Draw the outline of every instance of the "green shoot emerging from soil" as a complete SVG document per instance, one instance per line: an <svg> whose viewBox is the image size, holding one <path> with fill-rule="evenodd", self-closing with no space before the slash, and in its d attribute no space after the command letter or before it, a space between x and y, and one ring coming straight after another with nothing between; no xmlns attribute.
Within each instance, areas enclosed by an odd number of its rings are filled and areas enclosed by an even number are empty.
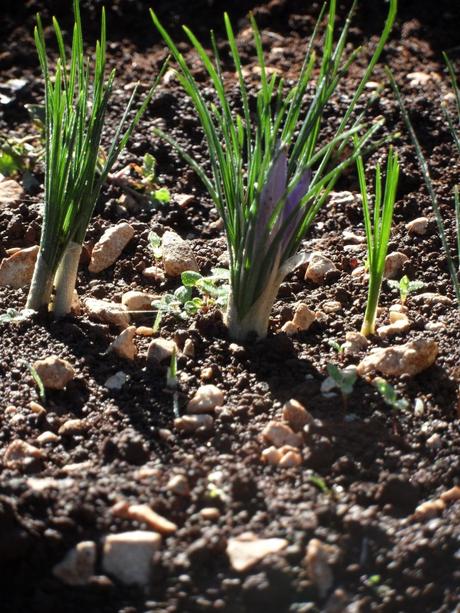
<svg viewBox="0 0 460 613"><path fill-rule="evenodd" d="M403 398L399 398L397 392L393 386L384 379L380 377L374 379L373 383L376 388L380 394L385 403L393 409L398 411L407 409L409 405L408 401Z"/></svg>
<svg viewBox="0 0 460 613"><path fill-rule="evenodd" d="M348 403L348 397L352 392L357 379L357 374L355 370L341 369L335 364L330 363L326 365L328 374L335 383L337 388L340 390L344 407L345 411Z"/></svg>
<svg viewBox="0 0 460 613"><path fill-rule="evenodd" d="M456 248L457 266L455 265L453 252L447 238L445 223L440 208L437 195L432 182L428 164L414 129L403 99L392 73L388 71L389 76L400 107L403 118L407 128L418 159L427 190L430 197L443 250L447 260L447 264L459 309L460 307L460 282L459 278L460 262L460 199L457 186L454 187L453 195L456 236ZM460 93L452 65L446 56L447 64L453 86L458 114L458 120L455 120L446 108L442 107L449 126L454 143L460 155Z"/></svg>
<svg viewBox="0 0 460 613"><path fill-rule="evenodd" d="M375 332L375 321L382 283L390 233L399 174L399 165L396 155L390 147L387 162L385 185L383 189L382 183L381 168L377 163L375 174L375 185L374 204L371 218L371 212L363 162L361 156L357 162L359 180L362 198L367 247L367 255L369 278L368 297L364 319L360 333L366 336Z"/></svg>
<svg viewBox="0 0 460 613"><path fill-rule="evenodd" d="M387 282L390 287L395 289L399 291L401 304L404 305L406 302L409 295L423 288L426 285L420 281L410 281L407 275L404 275L399 281L395 280L388 280Z"/></svg>
<svg viewBox="0 0 460 613"><path fill-rule="evenodd" d="M83 240L99 194L108 174L145 110L154 88L149 93L133 118L128 120L136 94L135 88L118 126L101 168L99 162L99 152L109 99L111 94L115 75L113 70L106 78L106 21L104 8L102 12L100 39L96 44L92 79L90 75L90 61L84 57L82 29L78 0L74 0L75 21L69 62L60 26L55 18L53 24L59 51L59 56L52 74L47 59L44 31L38 14L34 35L45 86L45 194L44 213L40 249L26 307L36 310L48 306L54 283L56 293L53 308L56 315L60 316L69 313Z"/></svg>
<svg viewBox="0 0 460 613"><path fill-rule="evenodd" d="M326 31L322 45L322 56L319 62L313 49L324 10L312 35L301 72L295 85L287 89L283 78L270 71L265 61L262 38L254 18L250 18L260 77L260 85L253 104L233 29L228 14L224 17L230 57L234 67L238 88L237 106L233 105L228 92L231 85L223 75L230 69L223 64L215 37L211 34L212 54L208 54L187 26L183 29L209 76L213 91L213 101L200 88L183 56L152 10L153 22L166 43L177 65L177 78L194 105L207 143L211 168L211 177L172 137L158 129L156 133L178 151L197 173L208 191L224 223L230 262L230 291L226 319L231 339L244 340L251 331L262 337L266 336L270 313L280 285L286 275L305 260L299 250L304 237L344 168L354 162L364 149L377 145L370 140L379 128L379 121L371 127L364 122L362 113L352 115L392 28L398 0L390 0L389 14L380 40L361 80L352 94L345 113L337 118L330 138L321 137L325 109L332 101L338 85L360 54L361 48L346 53L351 12L335 43L336 0L330 0ZM347 154L347 145L354 136L357 147ZM312 95L306 111L302 109L307 93Z"/></svg>

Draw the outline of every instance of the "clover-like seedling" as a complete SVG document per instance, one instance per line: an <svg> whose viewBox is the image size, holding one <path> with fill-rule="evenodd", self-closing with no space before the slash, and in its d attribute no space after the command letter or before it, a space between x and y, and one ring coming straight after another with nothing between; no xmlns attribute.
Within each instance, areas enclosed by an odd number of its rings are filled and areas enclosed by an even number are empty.
<svg viewBox="0 0 460 613"><path fill-rule="evenodd" d="M385 403L393 409L396 410L406 410L409 404L407 400L403 398L399 398L396 389L387 381L380 377L374 379L373 383L376 388L380 394Z"/></svg>
<svg viewBox="0 0 460 613"><path fill-rule="evenodd" d="M388 280L387 282L390 287L399 291L401 304L403 305L406 303L407 297L411 294L421 289L426 286L423 282L415 280L411 282L407 275L404 275L399 281L395 280Z"/></svg>
<svg viewBox="0 0 460 613"><path fill-rule="evenodd" d="M139 172L142 177L142 186L152 202L158 202L162 204L169 204L171 197L169 190L165 187L158 188L156 170L156 160L153 155L147 153L144 155L142 167L140 167Z"/></svg>
<svg viewBox="0 0 460 613"><path fill-rule="evenodd" d="M327 366L327 372L341 392L344 409L348 408L347 407L348 396L353 392L354 385L357 379L357 374L355 370L340 369L337 365L330 363Z"/></svg>
<svg viewBox="0 0 460 613"><path fill-rule="evenodd" d="M155 232L151 231L148 235L149 246L152 252L155 259L158 260L162 258L161 240L160 236Z"/></svg>

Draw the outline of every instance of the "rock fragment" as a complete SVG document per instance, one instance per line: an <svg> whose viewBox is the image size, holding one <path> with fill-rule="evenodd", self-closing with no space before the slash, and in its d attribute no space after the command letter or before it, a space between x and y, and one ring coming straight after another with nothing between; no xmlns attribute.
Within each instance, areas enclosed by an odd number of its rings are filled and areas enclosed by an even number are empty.
<svg viewBox="0 0 460 613"><path fill-rule="evenodd" d="M346 333L345 340L343 347L345 353L351 355L355 355L359 353L367 348L369 344L369 340L363 335L357 332L350 331Z"/></svg>
<svg viewBox="0 0 460 613"><path fill-rule="evenodd" d="M296 307L292 321L288 321L283 325L282 330L284 332L289 336L293 335L300 331L307 331L315 320L316 316L315 312L309 309L309 308L306 304L300 303Z"/></svg>
<svg viewBox="0 0 460 613"><path fill-rule="evenodd" d="M397 314L400 316L396 318L390 324L386 325L379 326L376 331L378 336L382 338L386 338L393 335L402 334L408 331L411 327L411 323L407 317L402 314Z"/></svg>
<svg viewBox="0 0 460 613"><path fill-rule="evenodd" d="M170 231L166 231L163 235L161 243L162 255L164 268L166 275L173 277L177 277L183 272L189 270L198 272L199 268L192 250L188 242L182 239L177 233Z"/></svg>
<svg viewBox="0 0 460 613"><path fill-rule="evenodd" d="M119 371L111 376L105 381L104 385L107 389L115 391L122 389L123 385L127 382L128 376L124 371Z"/></svg>
<svg viewBox="0 0 460 613"><path fill-rule="evenodd" d="M131 585L147 586L150 581L153 554L161 547L161 536L154 532L137 530L116 534L112 534L105 537L103 545L103 568L106 573L114 577L124 584Z"/></svg>
<svg viewBox="0 0 460 613"><path fill-rule="evenodd" d="M431 292L425 292L420 294L414 295L410 297L411 302L418 304L425 304L429 305L442 304L448 306L452 305L452 301L449 297L441 295L442 294Z"/></svg>
<svg viewBox="0 0 460 613"><path fill-rule="evenodd" d="M53 574L67 585L74 586L86 585L94 574L95 570L96 554L96 544L92 541L82 541L69 551L62 561L57 564L53 567Z"/></svg>
<svg viewBox="0 0 460 613"><path fill-rule="evenodd" d="M146 504L134 504L130 505L128 502L122 501L115 504L112 508L112 514L115 516L146 523L151 529L165 535L174 533L177 529L177 525L157 513Z"/></svg>
<svg viewBox="0 0 460 613"><path fill-rule="evenodd" d="M420 339L403 345L398 345L382 349L380 348L374 350L360 362L357 368L358 375L365 375L375 370L386 376L400 376L404 374L411 376L416 375L431 366L434 362L438 353L438 345L434 340L428 339Z"/></svg>
<svg viewBox="0 0 460 613"><path fill-rule="evenodd" d="M75 372L71 364L66 360L52 354L51 356L35 361L33 367L40 378L45 388L59 390L64 389L67 385L75 376Z"/></svg>
<svg viewBox="0 0 460 613"><path fill-rule="evenodd" d="M440 498L438 499L424 502L416 508L412 518L417 521L422 521L433 518L439 515L446 508L446 503Z"/></svg>
<svg viewBox="0 0 460 613"><path fill-rule="evenodd" d="M186 339L184 345L183 351L183 355L188 356L186 357L193 358L195 355L195 345L192 339Z"/></svg>
<svg viewBox="0 0 460 613"><path fill-rule="evenodd" d="M176 475L171 477L167 484L167 489L178 496L187 497L190 495L190 488L189 483L187 479L184 475Z"/></svg>
<svg viewBox="0 0 460 613"><path fill-rule="evenodd" d="M123 330L111 344L108 350L112 351L122 358L130 360L134 360L137 354L137 348L134 342L134 338L136 334L136 326L129 326Z"/></svg>
<svg viewBox="0 0 460 613"><path fill-rule="evenodd" d="M335 264L327 257L318 252L312 254L305 275L305 279L320 285L324 284L327 273L337 270Z"/></svg>
<svg viewBox="0 0 460 613"><path fill-rule="evenodd" d="M164 271L160 268L156 266L149 266L151 267L146 267L142 272L142 276L151 281L153 281L160 282L164 280L165 276Z"/></svg>
<svg viewBox="0 0 460 613"><path fill-rule="evenodd" d="M443 502L447 503L451 503L460 500L460 486L457 485L442 493L441 492L440 498Z"/></svg>
<svg viewBox="0 0 460 613"><path fill-rule="evenodd" d="M324 597L333 585L333 574L329 563L330 547L326 545L318 539L314 538L308 542L305 561L309 578L316 586L321 597Z"/></svg>
<svg viewBox="0 0 460 613"><path fill-rule="evenodd" d="M275 421L270 421L262 432L262 436L265 441L277 447L282 447L286 445L298 448L302 445L302 436L294 432L288 425Z"/></svg>
<svg viewBox="0 0 460 613"><path fill-rule="evenodd" d="M129 326L130 321L130 317L125 306L121 304L92 298L88 298L83 302L90 318L105 323L113 325L120 328L125 328Z"/></svg>
<svg viewBox="0 0 460 613"><path fill-rule="evenodd" d="M136 290L130 290L122 295L121 302L129 311L135 311L152 310L152 302L156 297L152 294Z"/></svg>
<svg viewBox="0 0 460 613"><path fill-rule="evenodd" d="M20 439L16 439L9 444L6 449L3 456L3 461L4 465L10 468L19 468L33 458L36 459L41 459L43 456L43 452L38 448Z"/></svg>
<svg viewBox="0 0 460 613"><path fill-rule="evenodd" d="M216 386L212 384L207 384L200 387L195 394L190 400L187 405L187 412L191 414L195 414L208 413L214 411L215 408L224 405L224 393Z"/></svg>
<svg viewBox="0 0 460 613"><path fill-rule="evenodd" d="M176 429L184 432L191 433L196 431L199 429L207 430L211 430L213 426L214 422L213 418L208 414L199 414L197 415L185 415L174 420L174 425Z"/></svg>
<svg viewBox="0 0 460 613"><path fill-rule="evenodd" d="M426 234L428 227L429 221L427 217L420 217L413 220L406 224L406 229L411 236L415 235L422 236Z"/></svg>
<svg viewBox="0 0 460 613"><path fill-rule="evenodd" d="M64 422L59 429L58 432L59 435L73 435L80 434L88 430L88 424L85 420L81 419L69 419Z"/></svg>
<svg viewBox="0 0 460 613"><path fill-rule="evenodd" d="M97 273L109 267L115 262L134 235L134 228L129 224L124 222L116 226L107 229L92 250L91 259L88 270L93 273Z"/></svg>
<svg viewBox="0 0 460 613"><path fill-rule="evenodd" d="M406 255L400 252L396 251L387 255L385 259L384 278L389 279L399 279L403 274L403 268L409 259Z"/></svg>
<svg viewBox="0 0 460 613"><path fill-rule="evenodd" d="M303 429L305 425L313 423L313 417L301 403L294 399L291 399L283 405L283 418L293 430L297 432Z"/></svg>
<svg viewBox="0 0 460 613"><path fill-rule="evenodd" d="M10 256L0 261L0 286L8 286L17 289L30 285L32 278L35 264L39 251L39 246L35 246L27 248L21 249Z"/></svg>
<svg viewBox="0 0 460 613"><path fill-rule="evenodd" d="M23 189L21 185L16 181L11 179L5 179L0 182L0 209L9 207L14 208L20 203L25 194Z"/></svg>
<svg viewBox="0 0 460 613"><path fill-rule="evenodd" d="M235 538L229 538L227 546L227 553L232 569L238 572L245 572L247 571L268 555L275 554L280 552L287 547L288 543L287 539L277 538L270 538L266 539L258 538L254 533L246 532Z"/></svg>
<svg viewBox="0 0 460 613"><path fill-rule="evenodd" d="M161 338L155 338L150 342L147 353L147 360L156 362L160 363L165 360L170 358L174 351L179 352L176 343L172 340Z"/></svg>

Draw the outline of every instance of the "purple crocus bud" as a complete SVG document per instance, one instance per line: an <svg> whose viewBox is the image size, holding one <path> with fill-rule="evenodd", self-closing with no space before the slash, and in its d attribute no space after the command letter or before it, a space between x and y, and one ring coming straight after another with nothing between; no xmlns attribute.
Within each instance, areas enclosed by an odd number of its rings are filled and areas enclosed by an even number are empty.
<svg viewBox="0 0 460 613"><path fill-rule="evenodd" d="M262 237L267 230L267 226L272 215L277 205L285 193L287 181L287 169L288 163L287 154L285 148L281 147L278 151L268 173L267 180L261 192L259 204L257 228L259 237Z"/></svg>
<svg viewBox="0 0 460 613"><path fill-rule="evenodd" d="M296 229L303 211L299 204L308 191L312 176L311 169L308 168L302 175L294 188L287 197L280 221L280 227L282 228L285 223L288 222L283 231L284 236L282 242L282 246L286 247L292 238L292 234Z"/></svg>

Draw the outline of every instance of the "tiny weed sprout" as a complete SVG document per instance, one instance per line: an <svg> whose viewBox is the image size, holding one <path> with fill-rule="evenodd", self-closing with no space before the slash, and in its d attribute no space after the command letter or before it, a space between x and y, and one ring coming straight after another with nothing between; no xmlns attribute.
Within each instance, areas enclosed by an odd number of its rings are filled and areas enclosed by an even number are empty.
<svg viewBox="0 0 460 613"><path fill-rule="evenodd" d="M176 390L178 385L177 372L177 358L176 351L174 348L171 356L170 363L168 367L166 379L166 384L169 389Z"/></svg>
<svg viewBox="0 0 460 613"><path fill-rule="evenodd" d="M46 394L45 387L41 378L36 370L32 365L28 364L27 365L34 380L38 388L38 391L39 397L42 402L46 402Z"/></svg>
<svg viewBox="0 0 460 613"><path fill-rule="evenodd" d="M402 305L405 304L409 295L423 288L426 285L420 281L410 281L407 275L404 275L399 281L395 280L388 280L387 282L390 287L399 291L400 299Z"/></svg>
<svg viewBox="0 0 460 613"><path fill-rule="evenodd" d="M328 374L332 379L341 392L343 404L345 409L347 408L347 401L348 397L353 391L354 385L357 379L357 374L355 370L340 369L337 365L330 363L327 366Z"/></svg>
<svg viewBox="0 0 460 613"><path fill-rule="evenodd" d="M43 223L39 253L26 306L35 310L49 306L53 284L56 292L52 309L57 317L69 313L84 236L102 186L113 166L143 114L152 96L157 80L132 119L129 119L137 93L135 88L117 127L109 149L101 163L100 146L115 75L113 70L106 78L106 21L104 8L102 12L100 38L96 44L94 63L91 79L90 60L84 56L82 28L78 0L73 1L75 24L69 61L61 29L56 19L52 19L59 52L59 56L52 74L46 54L45 36L39 14L34 35L45 86L45 187Z"/></svg>
<svg viewBox="0 0 460 613"><path fill-rule="evenodd" d="M177 78L195 107L208 148L211 176L168 134L158 129L154 132L175 148L196 172L208 191L223 221L228 246L230 265L230 290L226 318L230 338L243 341L251 331L264 338L267 333L270 313L280 285L286 275L305 260L305 255L299 252L304 237L343 170L355 161L360 152L379 146L373 137L380 128L380 121L370 125L364 121L364 111L354 112L391 31L397 9L397 0L390 0L388 16L380 40L360 82L351 96L346 112L327 128L330 137L323 136L325 110L331 101L340 82L360 55L361 49L348 51L347 37L351 22L351 11L335 43L336 0L330 0L321 58L319 62L314 51L323 10L308 45L304 63L297 82L288 88L283 78L270 70L265 61L262 39L254 18L250 17L253 39L260 72L260 85L253 104L233 29L228 14L224 16L230 58L236 75L238 99L236 107L228 94L230 89L225 76L229 71L227 57L224 65L213 32L211 36L212 53L208 54L193 33L184 25L184 31L210 79L213 96L201 90L183 56L152 10L151 15L155 26L165 41L176 63ZM357 146L349 151L347 145L354 136ZM303 110L307 95L311 96L308 108Z"/></svg>
<svg viewBox="0 0 460 613"><path fill-rule="evenodd" d="M408 408L409 404L407 400L403 398L399 398L397 393L394 387L384 379L380 377L374 378L373 384L376 388L380 394L385 403L389 406L394 410L404 410Z"/></svg>
<svg viewBox="0 0 460 613"><path fill-rule="evenodd" d="M459 278L460 262L460 199L457 186L455 186L453 195L456 236L456 248L452 249L447 238L445 222L442 216L437 196L431 178L428 164L417 137L401 93L392 74L388 69L387 73L398 101L402 116L412 141L430 199L435 216L438 232L447 261L447 265L459 309L460 307L460 282ZM454 120L447 109L443 107L449 126L454 143L460 155L460 93L452 65L446 56L447 65L449 70L454 91L458 116L457 129ZM457 266L455 265L453 251L457 258Z"/></svg>
<svg viewBox="0 0 460 613"><path fill-rule="evenodd" d="M152 306L158 311L153 326L154 333L158 332L164 313L172 314L182 319L186 319L200 311L204 311L213 306L225 308L228 298L229 290L228 283L229 271L221 268L213 268L210 276L205 277L194 271L186 271L181 274L182 285L177 288L172 294L168 293L163 295L161 299L153 302ZM193 289L197 290L198 296L193 296ZM156 239L152 238L155 245ZM152 247L152 240L150 242ZM158 249L158 247L151 248Z"/></svg>
<svg viewBox="0 0 460 613"><path fill-rule="evenodd" d="M366 309L360 334L367 336L375 333L375 323L384 270L390 235L399 174L399 166L396 154L390 148L387 160L385 187L382 187L381 167L377 164L375 174L375 185L374 204L371 217L371 212L363 162L360 156L357 161L357 166L362 199L367 248L367 257L369 277L368 295Z"/></svg>
<svg viewBox="0 0 460 613"><path fill-rule="evenodd" d="M330 339L327 341L330 347L336 351L339 356L343 355L345 348L344 344L341 344L336 341L332 339Z"/></svg>

